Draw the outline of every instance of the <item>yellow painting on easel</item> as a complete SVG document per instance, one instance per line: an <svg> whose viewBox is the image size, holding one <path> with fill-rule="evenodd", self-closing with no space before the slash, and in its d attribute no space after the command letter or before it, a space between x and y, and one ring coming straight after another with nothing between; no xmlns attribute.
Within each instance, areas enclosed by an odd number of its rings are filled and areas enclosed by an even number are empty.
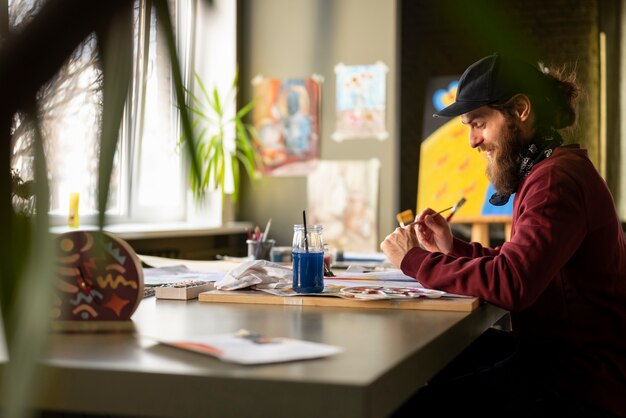
<svg viewBox="0 0 626 418"><path fill-rule="evenodd" d="M486 162L480 154L471 150L468 143L468 128L460 123L460 116L443 125L421 143L418 185L418 200L417 204L418 212L428 207L438 210L453 205L463 197L467 198L466 202L458 211L455 217L474 216L481 214L485 193L488 187L489 183L485 175Z"/></svg>

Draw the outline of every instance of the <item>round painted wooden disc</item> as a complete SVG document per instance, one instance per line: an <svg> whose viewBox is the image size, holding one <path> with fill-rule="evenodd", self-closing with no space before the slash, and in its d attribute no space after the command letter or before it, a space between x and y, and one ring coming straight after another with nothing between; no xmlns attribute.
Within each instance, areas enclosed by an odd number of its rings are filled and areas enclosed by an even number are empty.
<svg viewBox="0 0 626 418"><path fill-rule="evenodd" d="M129 320L143 296L143 272L140 261L131 247L123 240L105 232L80 230L62 234L56 240L58 250L56 292L52 314L53 318L61 320L102 321Z"/></svg>

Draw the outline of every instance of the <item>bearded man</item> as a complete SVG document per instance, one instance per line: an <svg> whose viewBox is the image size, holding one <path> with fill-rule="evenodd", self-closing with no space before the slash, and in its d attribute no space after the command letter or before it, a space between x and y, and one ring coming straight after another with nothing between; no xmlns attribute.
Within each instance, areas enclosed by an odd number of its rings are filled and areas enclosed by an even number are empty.
<svg viewBox="0 0 626 418"><path fill-rule="evenodd" d="M508 56L494 54L472 64L461 77L455 102L435 115L442 117L458 116L470 128L469 145L485 154L488 160L487 175L497 191L490 199L491 204L504 205L515 192L511 239L500 247L488 248L453 237L447 221L430 207L419 214L414 225L394 230L380 245L391 262L427 287L480 298L511 312L512 332L489 330L419 392L396 416L415 414L421 416L462 415L521 417L563 416L586 417L626 416L626 239L610 192L583 149L576 145L564 146L558 130L573 125L576 119L576 100L579 90L572 78L567 80Z"/></svg>

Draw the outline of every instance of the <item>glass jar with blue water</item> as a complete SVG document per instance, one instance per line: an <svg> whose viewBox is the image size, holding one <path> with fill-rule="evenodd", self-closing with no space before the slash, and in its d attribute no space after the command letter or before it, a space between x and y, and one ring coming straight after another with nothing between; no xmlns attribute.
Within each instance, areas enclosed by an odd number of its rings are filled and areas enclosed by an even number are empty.
<svg viewBox="0 0 626 418"><path fill-rule="evenodd" d="M306 226L306 234L304 224L296 224L294 227L294 232L292 248L293 264L293 288L296 293L321 293L324 288L324 269L323 265L324 247L322 236L322 225Z"/></svg>

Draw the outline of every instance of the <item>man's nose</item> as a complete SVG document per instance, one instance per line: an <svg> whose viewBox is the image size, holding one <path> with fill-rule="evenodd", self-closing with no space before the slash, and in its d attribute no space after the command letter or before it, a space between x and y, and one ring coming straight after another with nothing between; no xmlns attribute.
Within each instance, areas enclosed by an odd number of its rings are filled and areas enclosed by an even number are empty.
<svg viewBox="0 0 626 418"><path fill-rule="evenodd" d="M470 130L469 139L469 143L472 148L476 148L482 144L484 140L482 136L479 132L477 132L473 129Z"/></svg>

